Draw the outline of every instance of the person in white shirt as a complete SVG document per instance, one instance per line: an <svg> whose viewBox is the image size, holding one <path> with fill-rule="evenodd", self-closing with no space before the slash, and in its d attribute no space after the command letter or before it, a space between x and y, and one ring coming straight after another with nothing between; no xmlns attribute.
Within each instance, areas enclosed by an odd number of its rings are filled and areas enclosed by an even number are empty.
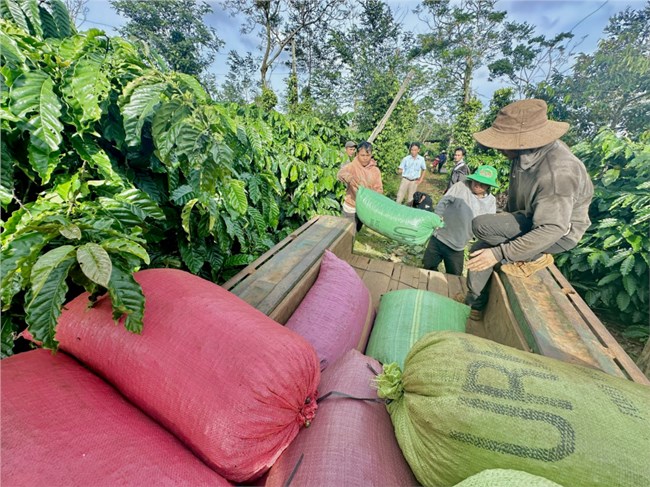
<svg viewBox="0 0 650 487"><path fill-rule="evenodd" d="M469 240L473 237L472 226L473 219L480 215L496 213L496 199L490 192L490 188L498 188L497 177L497 171L494 167L487 165L481 165L474 174L467 175L466 180L460 181L453 185L441 199L434 210L436 214L443 218L445 225L436 231L429 241L423 260L423 268L436 271L440 263L444 261L446 274L462 275L464 264L464 250Z"/></svg>
<svg viewBox="0 0 650 487"><path fill-rule="evenodd" d="M422 182L426 169L426 164L424 158L419 155L420 145L418 142L412 142L409 149L410 155L403 158L399 166L398 171L402 176L399 188L397 193L396 202L400 205L405 199L407 205L412 205L413 197L418 185Z"/></svg>

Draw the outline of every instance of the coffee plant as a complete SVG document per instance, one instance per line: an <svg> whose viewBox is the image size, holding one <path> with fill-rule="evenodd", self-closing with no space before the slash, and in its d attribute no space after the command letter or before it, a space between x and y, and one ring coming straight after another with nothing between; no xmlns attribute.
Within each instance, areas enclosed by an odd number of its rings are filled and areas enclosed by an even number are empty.
<svg viewBox="0 0 650 487"><path fill-rule="evenodd" d="M135 333L141 330L145 298L132 273L147 266L181 268L216 282L225 280L315 214L338 213L342 188L334 179L340 163L340 126L303 116L299 120L257 107L214 103L193 76L167 71L146 46L107 36L98 29L77 33L61 0L0 0L2 64L0 71L1 159L0 202L2 206L2 355L11 354L16 333L27 327L33 338L49 348L56 348L56 324L64 302L86 289L92 300L107 291L111 298L114 319Z"/></svg>
<svg viewBox="0 0 650 487"><path fill-rule="evenodd" d="M573 147L574 152L586 165L594 181L595 193L590 209L591 226L577 247L569 253L561 254L557 260L558 265L590 306L602 309L617 317L617 321L628 325L628 336L647 337L649 317L650 194L650 133L646 133L638 142L633 142L606 129L591 142L584 142Z"/></svg>

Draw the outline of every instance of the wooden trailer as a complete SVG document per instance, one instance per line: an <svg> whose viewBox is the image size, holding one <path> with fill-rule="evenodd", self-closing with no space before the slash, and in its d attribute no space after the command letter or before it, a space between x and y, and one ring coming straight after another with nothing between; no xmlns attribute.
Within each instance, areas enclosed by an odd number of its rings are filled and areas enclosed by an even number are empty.
<svg viewBox="0 0 650 487"><path fill-rule="evenodd" d="M494 274L491 282L490 299L482 321L468 320L466 332L520 349L602 370L607 373L650 386L649 381L554 265L527 279L513 277L499 272ZM353 224L347 219L331 216L318 216L313 218L225 283L223 287L240 297L281 324L286 322L316 279L323 253L327 249L346 261L355 269L370 291L375 310L383 293L398 289L423 289L456 299L463 299L468 289L464 278L396 263L363 257L353 253Z"/></svg>

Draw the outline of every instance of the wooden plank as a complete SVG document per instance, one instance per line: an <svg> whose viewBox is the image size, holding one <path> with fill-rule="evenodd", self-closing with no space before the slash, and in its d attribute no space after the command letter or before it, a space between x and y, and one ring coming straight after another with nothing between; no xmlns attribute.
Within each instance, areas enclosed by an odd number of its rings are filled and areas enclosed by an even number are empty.
<svg viewBox="0 0 650 487"><path fill-rule="evenodd" d="M417 289L426 290L428 289L428 271L424 269L420 268L419 269L419 277Z"/></svg>
<svg viewBox="0 0 650 487"><path fill-rule="evenodd" d="M448 296L448 286L447 282L446 275L437 271L429 271L428 288L429 291L446 296Z"/></svg>
<svg viewBox="0 0 650 487"><path fill-rule="evenodd" d="M448 284L448 297L455 300L460 302L464 302L465 295L462 292L462 286L461 281L459 276L447 274L446 276Z"/></svg>
<svg viewBox="0 0 650 487"><path fill-rule="evenodd" d="M417 283L419 280L419 274L418 269L407 265L403 265L402 270L400 276L400 280L399 289L412 289L417 288Z"/></svg>
<svg viewBox="0 0 650 487"><path fill-rule="evenodd" d="M650 385L650 381L643 373L580 296L556 266L553 265L548 268L550 274L557 283L563 293L574 307L584 321L584 325L592 332L613 359L621 368L623 372L627 375L629 379L642 384Z"/></svg>
<svg viewBox="0 0 650 487"><path fill-rule="evenodd" d="M270 312L269 316L277 322L281 324L285 324L303 299L317 278L320 270L320 265L322 258L321 256L308 270L306 274L293 286L279 304ZM344 256L337 254L340 252L344 254L351 251L353 238L350 224L350 230L343 233L333 242L329 249L342 259Z"/></svg>
<svg viewBox="0 0 650 487"><path fill-rule="evenodd" d="M477 322L472 320L468 320L467 332L525 351L532 351L528 344L519 324L514 315L507 296L506 291L500 278L497 273L493 273L491 280L489 297L482 322Z"/></svg>
<svg viewBox="0 0 650 487"><path fill-rule="evenodd" d="M390 282L388 287L387 292L393 291L399 289L401 272L404 266L402 263L394 263L393 269Z"/></svg>
<svg viewBox="0 0 650 487"><path fill-rule="evenodd" d="M247 289L256 279L255 275L262 272L264 280L278 282L287 275L287 270L293 268L314 251L314 247L320 242L325 241L329 245L343 230L340 226L336 227L337 223L325 218L321 218L310 225L294 238L288 238L282 241L283 245L268 260L260 258L248 267L254 266L254 270L230 288L226 287L233 279L222 285L254 306L261 301L262 297L254 298L254 294L246 293ZM307 257L312 265L314 260L321 255ZM261 260L261 264L257 263Z"/></svg>
<svg viewBox="0 0 650 487"><path fill-rule="evenodd" d="M552 292L548 289L539 272L525 279L504 274L500 275L504 284L514 314L521 326L527 339L528 344L535 352L567 362L598 368L605 367L604 371L613 375L620 376L625 376L612 362L608 363L595 358L574 327L562 306L558 305Z"/></svg>
<svg viewBox="0 0 650 487"><path fill-rule="evenodd" d="M319 241L317 239L317 234L309 234L309 238L300 241L296 240L291 255L284 256L285 260L279 260L277 255L278 264L275 268L269 269L269 275L267 279L276 282L275 288L266 296L255 307L264 313L269 315L275 308L296 285L310 269L316 265L323 253L336 238L340 234L340 230L335 228L331 230L324 238ZM293 254L296 250L297 243L300 243L300 258L296 258ZM305 251L310 252L305 255Z"/></svg>
<svg viewBox="0 0 650 487"><path fill-rule="evenodd" d="M347 240L351 247L351 222L339 217L324 216L311 221L310 226L304 225L295 238L285 239L284 243L274 255L260 265L256 261L252 267L256 267L254 271L238 281L230 290L250 304L269 316L284 299L301 300L306 292L305 285L310 286L315 278L323 252L327 248L338 245L340 251L344 253L343 242ZM302 286L298 285L307 274L309 279Z"/></svg>
<svg viewBox="0 0 650 487"><path fill-rule="evenodd" d="M374 309L376 312L382 295L388 292L389 285L392 278L384 273L367 270L364 275L363 279L370 292L372 299Z"/></svg>
<svg viewBox="0 0 650 487"><path fill-rule="evenodd" d="M386 261L375 259L370 259L370 261L367 270L378 273L384 274L390 278L393 272L394 264L393 262Z"/></svg>

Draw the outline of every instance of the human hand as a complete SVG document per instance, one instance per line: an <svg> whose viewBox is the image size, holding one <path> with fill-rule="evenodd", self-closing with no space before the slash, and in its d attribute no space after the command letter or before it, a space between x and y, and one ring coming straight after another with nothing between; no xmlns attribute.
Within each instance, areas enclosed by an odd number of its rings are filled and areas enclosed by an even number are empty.
<svg viewBox="0 0 650 487"><path fill-rule="evenodd" d="M484 249L480 249L475 251L470 254L470 258L467 263L467 269L474 272L477 272L485 270L495 266L498 261L489 247Z"/></svg>

